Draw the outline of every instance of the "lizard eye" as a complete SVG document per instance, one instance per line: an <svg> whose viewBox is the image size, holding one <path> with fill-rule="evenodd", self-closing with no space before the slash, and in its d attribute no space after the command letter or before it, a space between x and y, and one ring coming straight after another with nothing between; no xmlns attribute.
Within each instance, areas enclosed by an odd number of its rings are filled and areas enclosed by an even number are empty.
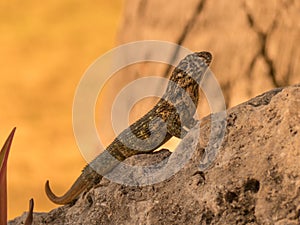
<svg viewBox="0 0 300 225"><path fill-rule="evenodd" d="M184 71L187 69L188 65L188 63L187 62L183 62L177 67L180 69Z"/></svg>

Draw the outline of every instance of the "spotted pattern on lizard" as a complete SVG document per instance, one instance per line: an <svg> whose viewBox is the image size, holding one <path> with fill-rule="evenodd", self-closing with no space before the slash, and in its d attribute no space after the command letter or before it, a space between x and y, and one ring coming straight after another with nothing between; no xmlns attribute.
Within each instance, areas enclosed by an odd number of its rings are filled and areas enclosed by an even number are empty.
<svg viewBox="0 0 300 225"><path fill-rule="evenodd" d="M49 185L49 181L46 182L45 187L46 194L51 201L57 204L67 204L73 202L84 190L88 190L101 181L103 175L107 174L117 166L117 164L129 157L138 154L153 151L165 143L173 136L183 138L188 131L183 128L191 128L195 123L193 118L199 99L199 84L203 77L211 61L212 57L209 52L196 52L186 56L178 65L173 71L164 95L152 109L141 118L131 125L116 137L112 143L107 147L105 151L96 157L90 164L86 165L81 174L67 192L62 196L58 197L52 192ZM142 141L142 146L139 141Z"/></svg>

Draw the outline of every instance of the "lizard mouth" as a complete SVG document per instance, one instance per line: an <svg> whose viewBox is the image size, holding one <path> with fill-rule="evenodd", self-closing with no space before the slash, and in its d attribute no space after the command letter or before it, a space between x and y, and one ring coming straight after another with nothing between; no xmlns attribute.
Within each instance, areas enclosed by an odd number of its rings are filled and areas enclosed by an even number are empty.
<svg viewBox="0 0 300 225"><path fill-rule="evenodd" d="M203 58L206 64L209 65L212 59L212 56L210 52L203 51L201 52L196 52L196 55L199 57Z"/></svg>

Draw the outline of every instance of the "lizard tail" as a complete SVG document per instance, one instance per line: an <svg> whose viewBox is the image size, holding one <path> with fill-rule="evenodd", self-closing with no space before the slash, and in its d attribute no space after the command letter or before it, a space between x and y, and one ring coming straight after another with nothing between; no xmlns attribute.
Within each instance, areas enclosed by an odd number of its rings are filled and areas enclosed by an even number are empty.
<svg viewBox="0 0 300 225"><path fill-rule="evenodd" d="M46 194L50 200L54 203L58 204L63 205L70 203L79 196L80 193L82 192L90 185L89 182L82 180L81 177L79 177L69 190L63 195L59 197L54 194L51 189L49 183L49 182L47 179L45 186L45 190Z"/></svg>

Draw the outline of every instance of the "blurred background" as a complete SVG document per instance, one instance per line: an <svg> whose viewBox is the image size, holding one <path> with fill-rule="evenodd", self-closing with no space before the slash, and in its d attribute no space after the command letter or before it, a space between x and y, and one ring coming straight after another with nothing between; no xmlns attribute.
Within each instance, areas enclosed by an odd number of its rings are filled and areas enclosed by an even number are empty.
<svg viewBox="0 0 300 225"><path fill-rule="evenodd" d="M224 0L173 0L172 4L159 0L96 1L92 0L81 1L77 0L54 1L41 3L35 0L19 1L0 2L0 77L0 141L4 142L11 129L16 125L17 129L8 164L9 217L12 218L27 210L29 198L35 198L35 211L47 211L56 206L47 199L44 190L45 181L49 179L54 192L59 195L64 193L78 176L86 163L77 148L72 129L72 106L74 94L81 77L94 60L110 49L121 44L139 40L157 39L179 44L193 51L210 51L214 55L211 69L217 78L223 92L227 107L232 107L273 88L300 83L300 26L299 19L300 1L288 0L273 1L247 0L230 1ZM128 67L115 74L100 94L96 109L96 121L104 145L108 145L115 135L111 127L111 105L116 95L126 84L140 77L151 75L168 76L167 65L144 62ZM130 116L131 123L144 114L155 102L152 98L142 101L132 109ZM201 118L210 112L208 105L202 97L198 107L198 113ZM170 59L178 56L175 48L170 55ZM153 49L144 49L146 58Z"/></svg>
<svg viewBox="0 0 300 225"><path fill-rule="evenodd" d="M81 77L89 65L98 57L115 46L116 35L122 11L122 0L106 1L102 0L98 1L92 0L83 1L73 0L41 2L36 0L20 1L0 1L0 4L0 100L0 142L4 142L11 129L16 126L17 130L8 162L8 190L9 218L12 218L28 210L28 200L33 197L35 201L35 211L47 211L55 206L44 195L44 183L49 178L56 193L63 193L80 173L85 163L76 145L72 128L72 105L75 89Z"/></svg>

